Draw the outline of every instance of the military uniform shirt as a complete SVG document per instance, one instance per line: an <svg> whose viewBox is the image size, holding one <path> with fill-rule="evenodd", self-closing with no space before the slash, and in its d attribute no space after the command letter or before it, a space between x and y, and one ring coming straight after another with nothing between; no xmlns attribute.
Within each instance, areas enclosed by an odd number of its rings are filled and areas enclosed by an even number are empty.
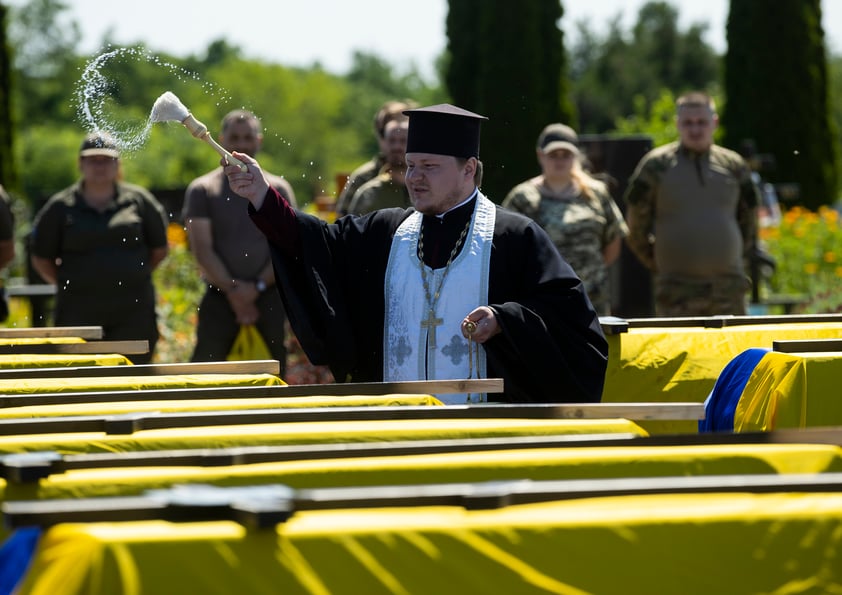
<svg viewBox="0 0 842 595"><path fill-rule="evenodd" d="M385 159L382 155L378 155L356 168L350 175L347 182L336 201L336 214L341 216L349 213L348 209L353 198L356 192L362 185L376 177L385 163Z"/></svg>
<svg viewBox="0 0 842 595"><path fill-rule="evenodd" d="M756 224L755 209L758 203L757 190L752 181L749 168L737 153L715 145L703 154L694 153L674 142L651 151L641 160L629 183L625 198L636 222L628 237L629 246L645 265L659 274L703 277L743 275L744 270L743 260L752 245Z"/></svg>
<svg viewBox="0 0 842 595"><path fill-rule="evenodd" d="M603 183L595 180L589 185L596 199L592 200L580 192L559 195L543 185L539 177L519 184L512 189L502 203L504 207L527 215L545 230L562 256L572 267L584 283L588 296L599 314L608 314L610 310L610 291L608 269L603 256L603 249L618 237L625 237L627 230L622 214Z"/></svg>
<svg viewBox="0 0 842 595"><path fill-rule="evenodd" d="M166 230L169 219L162 205L145 189L131 184L117 183L115 199L101 212L86 204L78 182L50 198L36 217L33 227L32 250L34 255L50 260L61 259L57 271L57 293L55 298L54 321L55 326L95 325L103 327L103 337L108 340L148 340L150 352L131 356L133 363L150 363L158 337L156 317L156 299L152 276L151 250L167 247Z"/></svg>
<svg viewBox="0 0 842 595"><path fill-rule="evenodd" d="M150 249L167 247L166 229L168 222L166 212L159 202L145 189L131 184L121 183L116 184L117 193L113 202L102 212L86 205L78 183L52 196L39 213L33 227L33 255L52 260L62 258L57 271L59 289L79 295L81 291L104 299L109 295L123 295L132 294L151 282Z"/></svg>
<svg viewBox="0 0 842 595"><path fill-rule="evenodd" d="M397 184L392 181L388 171L363 184L355 193L348 208L347 213L362 215L379 209L395 207L406 208L411 207L411 202L407 188L404 184Z"/></svg>
<svg viewBox="0 0 842 595"><path fill-rule="evenodd" d="M646 267L654 271L655 310L658 316L680 316L745 315L745 294L751 285L744 272L755 242L756 212L759 196L747 164L737 153L715 145L703 153L692 152L676 142L651 150L639 163L630 181L626 194L631 225L627 244Z"/></svg>

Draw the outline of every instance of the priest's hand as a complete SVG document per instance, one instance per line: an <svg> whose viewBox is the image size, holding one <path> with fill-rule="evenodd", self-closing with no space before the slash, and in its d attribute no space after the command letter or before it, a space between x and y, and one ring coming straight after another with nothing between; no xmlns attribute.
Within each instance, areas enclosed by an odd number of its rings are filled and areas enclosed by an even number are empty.
<svg viewBox="0 0 842 595"><path fill-rule="evenodd" d="M494 311L489 306L482 306L475 309L468 314L462 322L461 329L463 336L476 342L482 344L501 332L501 330Z"/></svg>
<svg viewBox="0 0 842 595"><path fill-rule="evenodd" d="M258 163L254 158L242 153L234 152L234 156L245 164L248 171L244 172L236 165L228 165L223 157L224 172L228 178L231 189L237 194L249 200L257 211L262 205L269 187L268 183Z"/></svg>

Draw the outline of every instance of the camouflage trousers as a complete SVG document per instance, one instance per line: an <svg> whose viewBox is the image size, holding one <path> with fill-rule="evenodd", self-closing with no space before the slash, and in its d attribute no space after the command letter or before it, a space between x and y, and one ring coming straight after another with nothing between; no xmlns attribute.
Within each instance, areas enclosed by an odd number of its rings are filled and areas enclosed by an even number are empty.
<svg viewBox="0 0 842 595"><path fill-rule="evenodd" d="M747 315L747 292L750 287L750 281L745 276L730 276L703 278L698 278L670 275L660 275L655 278L654 292L656 317L681 317L727 315Z"/></svg>

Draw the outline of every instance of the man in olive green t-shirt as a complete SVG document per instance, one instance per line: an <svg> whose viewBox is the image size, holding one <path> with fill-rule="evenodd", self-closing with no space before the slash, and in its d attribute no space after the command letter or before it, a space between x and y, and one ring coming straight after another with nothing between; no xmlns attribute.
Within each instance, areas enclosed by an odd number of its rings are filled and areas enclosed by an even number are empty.
<svg viewBox="0 0 842 595"><path fill-rule="evenodd" d="M186 191L183 215L192 249L208 287L199 305L195 347L191 360L196 361L221 361L227 359L241 326L255 325L273 358L279 361L283 375L286 361L285 334L286 315L276 285L266 239L249 218L244 201L231 190L221 166L190 182ZM253 113L243 110L234 110L223 118L219 143L228 150L255 154L262 144L261 122ZM283 178L270 175L270 183L295 207L295 196L291 185Z"/></svg>

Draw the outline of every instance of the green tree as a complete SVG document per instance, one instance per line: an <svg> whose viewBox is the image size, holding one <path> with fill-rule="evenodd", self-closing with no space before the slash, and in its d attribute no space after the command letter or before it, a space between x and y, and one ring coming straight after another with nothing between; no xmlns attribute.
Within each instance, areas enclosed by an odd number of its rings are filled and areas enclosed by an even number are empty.
<svg viewBox="0 0 842 595"><path fill-rule="evenodd" d="M78 175L75 156L86 129L100 124L139 139L136 146L124 151L123 166L125 179L154 189L179 190L192 179L217 165L220 157L206 144L195 139L177 122L149 124L148 117L156 99L167 90L176 94L185 106L217 136L222 115L235 108L251 109L261 118L264 126L264 147L260 159L269 171L287 176L302 203L320 194L335 194L337 174L353 169L373 153L372 116L386 99L411 97L423 103L443 100L441 88L422 79L414 69L400 71L376 56L359 52L348 75L330 74L317 65L309 68L292 68L242 57L240 49L221 39L213 41L202 55L180 57L161 54L139 42L125 47L108 46L108 34L102 41L103 52L95 56L81 56L76 53L77 25L65 19L66 6L57 0L32 0L9 14L9 29L15 31L12 47L21 47L21 57L15 60L11 74L25 82L14 90L17 104L26 96L25 104L10 127L17 135L14 159L21 173L20 190L34 205L75 180ZM83 74L89 69L102 77L88 99L88 108L96 112L93 123L83 116ZM43 30L49 33L51 42L26 46L27 40L37 38Z"/></svg>
<svg viewBox="0 0 842 595"><path fill-rule="evenodd" d="M373 119L375 114L386 100L412 99L421 105L440 103L446 100L437 89L430 88L414 68L404 73L397 72L394 67L383 59L373 54L358 51L353 54L352 65L346 77L349 95L343 110L343 116L346 122L353 127L362 142L362 147L367 155L375 155L379 149L373 129Z"/></svg>
<svg viewBox="0 0 842 595"><path fill-rule="evenodd" d="M65 120L72 118L73 106L68 99L72 94L80 63L76 50L81 37L78 24L65 18L67 5L59 0L31 0L26 4L13 8L9 25L9 38L15 50L14 56L15 84L13 91L15 96L16 120L24 123Z"/></svg>
<svg viewBox="0 0 842 595"><path fill-rule="evenodd" d="M797 183L800 188L799 203L812 209L833 202L837 197L839 174L839 151L835 121L831 119L825 43L821 22L820 0L780 0L772 4L756 0L731 0L727 27L728 51L725 62L725 91L727 103L723 112L724 144L737 149L745 139L753 139L761 152L774 154L776 168L766 176L772 181Z"/></svg>
<svg viewBox="0 0 842 595"><path fill-rule="evenodd" d="M3 156L0 160L0 184L10 188L16 186L16 173L13 161L7 157L13 154L13 141L11 85L11 52L6 33L8 8L0 3L0 152Z"/></svg>
<svg viewBox="0 0 842 595"><path fill-rule="evenodd" d="M241 54L241 49L237 46L232 46L224 39L219 39L214 41L208 46L204 60L187 59L186 64L187 68L195 70L203 70L210 67L224 62Z"/></svg>
<svg viewBox="0 0 842 595"><path fill-rule="evenodd" d="M353 132L343 117L343 111L347 105L349 90L344 80L319 68L301 69L243 61L237 61L209 70L205 76L232 91L233 98L224 109L216 108L220 113L211 121L218 122L224 113L236 106L241 106L251 110L260 117L265 128L263 153L260 158L269 171L284 175L293 186L300 203L310 202L315 196L334 193L333 173L347 167L359 160L361 136Z"/></svg>
<svg viewBox="0 0 842 595"><path fill-rule="evenodd" d="M573 110L568 98L566 70L567 64L559 22L563 12L559 0L538 0L518 4L516 8L504 0L451 0L446 24L449 60L445 68L445 82L454 104L489 117L490 121L483 125L481 155L485 167L483 189L489 197L499 203L511 187L537 172L534 149L537 136L546 124L556 121L572 122Z"/></svg>
<svg viewBox="0 0 842 595"><path fill-rule="evenodd" d="M675 122L675 96L669 89L663 89L659 97L654 102L648 103L642 95L635 97L635 107L632 115L616 120L614 132L623 136L638 135L646 135L651 137L654 146L659 146L674 141L678 135Z"/></svg>
<svg viewBox="0 0 842 595"><path fill-rule="evenodd" d="M842 134L842 55L831 56L829 63L829 71L830 93L831 98L830 105L833 120L838 134ZM842 175L839 175L838 190L837 196L842 197Z"/></svg>
<svg viewBox="0 0 842 595"><path fill-rule="evenodd" d="M641 97L648 107L659 99L663 88L670 89L675 95L690 89L716 90L719 74L719 58L703 39L707 24L693 24L683 31L678 26L679 11L665 1L645 3L639 11L631 32L622 31L620 13L609 22L607 34L601 39L585 21L577 23L578 37L571 53L571 77L581 131L593 133L603 133L611 130L617 120L635 112Z"/></svg>
<svg viewBox="0 0 842 595"><path fill-rule="evenodd" d="M577 42L571 50L571 76L573 101L575 102L580 132L598 133L607 132L618 118L632 112L629 107L618 105L618 98L633 96L635 81L629 69L622 68L622 62L628 54L628 48L617 17L609 23L609 31L605 37L601 38L584 22L577 23Z"/></svg>

